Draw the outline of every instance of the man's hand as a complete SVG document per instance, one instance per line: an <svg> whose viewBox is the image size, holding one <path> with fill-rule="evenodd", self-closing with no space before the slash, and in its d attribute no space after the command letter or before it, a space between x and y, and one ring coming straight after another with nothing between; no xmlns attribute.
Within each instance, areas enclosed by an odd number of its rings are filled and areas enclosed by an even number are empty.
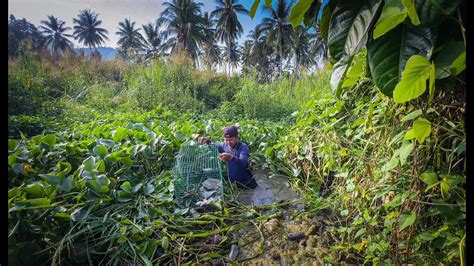
<svg viewBox="0 0 474 266"><path fill-rule="evenodd" d="M208 136L206 137L199 137L198 140L199 144L206 144L210 142L210 137Z"/></svg>
<svg viewBox="0 0 474 266"><path fill-rule="evenodd" d="M233 155L229 153L220 153L219 155L219 159L222 161L227 161L232 159L233 157Z"/></svg>

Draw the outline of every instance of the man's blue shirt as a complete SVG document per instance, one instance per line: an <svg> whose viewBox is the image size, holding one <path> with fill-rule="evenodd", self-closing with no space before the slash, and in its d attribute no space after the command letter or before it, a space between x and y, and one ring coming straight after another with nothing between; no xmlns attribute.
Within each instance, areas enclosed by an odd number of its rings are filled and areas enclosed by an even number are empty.
<svg viewBox="0 0 474 266"><path fill-rule="evenodd" d="M249 158L249 149L247 145L243 142L239 141L235 147L236 148L232 148L224 142L218 145L218 150L220 154L224 152L229 153L233 155L232 159L227 161L229 179L232 181L237 181L243 185L246 185L250 183L252 179L252 174L249 168L248 156Z"/></svg>

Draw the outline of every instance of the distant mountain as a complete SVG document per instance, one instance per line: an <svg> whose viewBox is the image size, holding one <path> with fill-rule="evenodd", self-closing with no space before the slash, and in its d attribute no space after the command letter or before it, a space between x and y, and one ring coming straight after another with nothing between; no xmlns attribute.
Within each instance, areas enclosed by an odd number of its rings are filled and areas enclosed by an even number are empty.
<svg viewBox="0 0 474 266"><path fill-rule="evenodd" d="M96 49L99 51L101 55L103 60L113 60L115 57L116 51L114 48L108 47L100 47ZM84 50L84 53L86 56L90 54L91 50L95 50L94 49L86 48L75 48L75 51L79 51L78 52L82 49Z"/></svg>

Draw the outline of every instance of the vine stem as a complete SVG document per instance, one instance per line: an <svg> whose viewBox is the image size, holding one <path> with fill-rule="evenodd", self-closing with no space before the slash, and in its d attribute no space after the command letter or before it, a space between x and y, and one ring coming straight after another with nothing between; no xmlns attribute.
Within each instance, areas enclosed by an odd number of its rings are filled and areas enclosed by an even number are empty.
<svg viewBox="0 0 474 266"><path fill-rule="evenodd" d="M462 266L466 265L464 263L464 261L463 246L466 235L465 233L464 235L460 241L459 244L460 260L460 265Z"/></svg>

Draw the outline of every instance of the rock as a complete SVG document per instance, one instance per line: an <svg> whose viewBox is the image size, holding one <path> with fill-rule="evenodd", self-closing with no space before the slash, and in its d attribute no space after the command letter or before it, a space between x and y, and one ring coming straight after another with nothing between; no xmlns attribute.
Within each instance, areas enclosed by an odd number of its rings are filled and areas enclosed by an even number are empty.
<svg viewBox="0 0 474 266"><path fill-rule="evenodd" d="M305 233L303 232L296 232L294 233L289 233L288 236L288 240L293 241L297 241L305 238Z"/></svg>
<svg viewBox="0 0 474 266"><path fill-rule="evenodd" d="M274 252L272 255L272 259L276 260L280 259L281 255L277 252Z"/></svg>
<svg viewBox="0 0 474 266"><path fill-rule="evenodd" d="M304 203L300 203L296 205L296 209L299 211L304 211L305 207Z"/></svg>
<svg viewBox="0 0 474 266"><path fill-rule="evenodd" d="M274 218L270 220L264 224L265 229L269 232L274 232L278 227L278 220Z"/></svg>
<svg viewBox="0 0 474 266"><path fill-rule="evenodd" d="M213 178L209 178L207 179L201 183L201 187L202 187L208 190L213 190L215 191L221 188L222 187L222 183L220 180Z"/></svg>
<svg viewBox="0 0 474 266"><path fill-rule="evenodd" d="M208 199L212 197L216 192L217 191L201 191L201 194L204 199Z"/></svg>
<svg viewBox="0 0 474 266"><path fill-rule="evenodd" d="M222 238L222 236L218 234L216 235L214 235L212 239L212 244L219 244Z"/></svg>
<svg viewBox="0 0 474 266"><path fill-rule="evenodd" d="M215 259L211 261L211 266L223 266L224 264L224 263L222 259Z"/></svg>
<svg viewBox="0 0 474 266"><path fill-rule="evenodd" d="M234 260L238 255L240 251L240 248L236 245L232 245L231 248L230 252L228 256L228 257L230 260Z"/></svg>

